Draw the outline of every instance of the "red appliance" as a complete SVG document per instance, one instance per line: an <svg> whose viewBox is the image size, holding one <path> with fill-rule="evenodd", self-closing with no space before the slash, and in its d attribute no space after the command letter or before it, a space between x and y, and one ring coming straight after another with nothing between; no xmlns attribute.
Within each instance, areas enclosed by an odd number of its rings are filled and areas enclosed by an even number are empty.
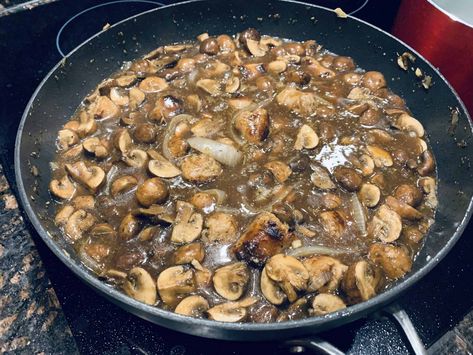
<svg viewBox="0 0 473 355"><path fill-rule="evenodd" d="M399 9L392 32L396 36L414 48L433 64L440 69L440 71L448 80L459 94L471 114L473 114L473 0L403 0Z"/></svg>

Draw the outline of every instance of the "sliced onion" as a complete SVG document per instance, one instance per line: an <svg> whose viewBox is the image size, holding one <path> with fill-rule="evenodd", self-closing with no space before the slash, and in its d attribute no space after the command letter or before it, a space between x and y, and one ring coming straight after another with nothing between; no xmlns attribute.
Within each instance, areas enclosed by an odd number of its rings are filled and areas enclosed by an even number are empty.
<svg viewBox="0 0 473 355"><path fill-rule="evenodd" d="M192 118L192 116L187 114L180 114L172 118L167 129L166 129L163 141L163 145L162 149L163 151L163 155L169 160L173 162L174 158L171 153L168 146L169 141L174 134L177 125L182 122L189 122Z"/></svg>
<svg viewBox="0 0 473 355"><path fill-rule="evenodd" d="M210 156L221 163L228 166L233 167L237 165L241 160L243 156L241 152L237 149L231 145L212 140L207 138L199 137L193 137L186 140L192 148Z"/></svg>
<svg viewBox="0 0 473 355"><path fill-rule="evenodd" d="M322 255L338 255L343 254L356 253L356 251L348 249L340 248L333 248L317 245L312 246L307 246L288 250L287 255L298 257L302 257L309 256L317 254Z"/></svg>
<svg viewBox="0 0 473 355"><path fill-rule="evenodd" d="M355 222L362 236L367 236L367 233L365 215L364 210L362 205L358 198L357 194L355 193L351 196L350 201L352 210L352 214Z"/></svg>

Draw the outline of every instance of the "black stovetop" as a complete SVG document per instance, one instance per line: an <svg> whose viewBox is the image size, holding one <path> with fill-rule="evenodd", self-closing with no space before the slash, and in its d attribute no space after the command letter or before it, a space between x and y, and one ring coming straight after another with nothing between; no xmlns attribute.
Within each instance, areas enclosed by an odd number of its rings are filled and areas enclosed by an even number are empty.
<svg viewBox="0 0 473 355"><path fill-rule="evenodd" d="M13 165L13 154L15 134L23 111L34 90L44 76L61 58L61 53L67 53L84 40L102 29L106 23L112 24L126 17L160 6L155 0L113 1L105 2L93 0L61 0L23 11L15 11L5 16L0 16L0 117L0 159L10 184L15 188ZM278 342L253 344L224 342L193 337L159 327L126 313L102 298L81 282L53 255L31 228L44 264L58 296L79 349L84 354L98 353L105 354L163 353L177 355L181 354L264 353L284 352ZM470 223L461 239L447 257L426 277L401 298L399 302L407 311L426 346L430 346L464 317L473 307L473 284L468 280L473 271L473 265L470 261L473 244L473 223ZM320 334L322 338L330 341L342 350L354 354L408 354L408 346L394 322L386 318L372 317ZM347 12L358 11L354 15L389 31L400 1L364 0L322 0L311 2L333 8L341 7Z"/></svg>

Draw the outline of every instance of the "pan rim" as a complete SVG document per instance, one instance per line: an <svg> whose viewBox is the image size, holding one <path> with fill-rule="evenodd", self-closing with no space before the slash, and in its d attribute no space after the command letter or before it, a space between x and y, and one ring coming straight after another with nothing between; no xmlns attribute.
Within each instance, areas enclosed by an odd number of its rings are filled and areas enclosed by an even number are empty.
<svg viewBox="0 0 473 355"><path fill-rule="evenodd" d="M184 316L139 302L106 284L90 273L77 263L60 248L49 235L48 231L43 227L32 207L27 196L22 177L23 173L20 163L20 151L23 129L29 113L38 94L46 83L62 63L60 60L46 75L35 90L24 111L17 131L14 155L15 177L22 206L36 231L52 252L77 276L86 283L114 300L118 301L120 306L123 304L144 314L148 314L169 320L178 323L185 323L203 327L209 329L216 328L224 330L241 331L254 333L314 327L327 328L337 320L343 319L349 321L357 319L368 313L371 309L378 308L392 301L400 294L404 292L430 272L448 253L462 235L473 213L473 197L471 198L462 220L453 234L443 248L422 267L389 289L371 299L325 316L305 319L261 324L249 323L227 323ZM473 124L470 119L470 115L463 102L455 90L446 79L429 61L408 45L391 34L369 23L354 16L348 15L351 19L382 33L401 44L425 62L445 83L455 96L459 104L465 113L471 131L473 135ZM192 3L205 2L207 0L189 0L173 4L166 5L137 14L118 22L111 26L112 28L140 16L159 10ZM277 1L312 7L327 11L334 12L330 8L293 0L275 0ZM67 58L104 32L100 31L89 38L67 54ZM220 338L217 332L214 337L210 334L199 336L213 338ZM179 329L180 332L193 334L189 329ZM158 323L161 325L169 328L166 324Z"/></svg>

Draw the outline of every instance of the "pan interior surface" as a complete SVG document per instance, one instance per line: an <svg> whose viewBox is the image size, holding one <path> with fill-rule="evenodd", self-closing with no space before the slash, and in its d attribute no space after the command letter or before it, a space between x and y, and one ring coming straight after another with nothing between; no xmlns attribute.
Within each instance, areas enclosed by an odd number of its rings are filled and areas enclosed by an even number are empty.
<svg viewBox="0 0 473 355"><path fill-rule="evenodd" d="M48 75L36 91L26 109L20 125L15 152L15 171L23 206L38 233L58 257L81 278L99 292L128 311L153 322L176 330L204 337L239 340L259 340L294 336L317 332L359 318L389 302L431 270L450 249L460 236L470 217L473 191L473 174L470 167L472 127L466 110L454 91L437 71L417 54L416 66L432 77L433 86L426 91L412 71L402 71L396 64L397 53L415 52L391 36L355 18L340 19L332 11L311 5L286 1L264 1L251 3L241 0L226 1L193 1L152 10L124 21L95 36L73 51L62 64L58 64ZM233 34L253 26L264 34L299 40L315 39L320 44L337 54L351 56L361 68L383 72L391 89L406 100L407 105L424 126L437 161L439 182L438 191L439 203L435 222L426 238L425 244L415 260L412 272L385 292L368 301L326 316L295 321L269 324L228 324L185 317L137 302L103 283L81 264L70 245L64 240L54 222L54 207L46 202L50 200L48 185L51 178L50 162L54 159L56 132L71 116L82 99L101 81L120 69L123 63L137 58L161 45L192 39L202 32ZM455 131L449 130L452 109L459 109L459 122ZM39 170L39 177L30 173L33 164Z"/></svg>

